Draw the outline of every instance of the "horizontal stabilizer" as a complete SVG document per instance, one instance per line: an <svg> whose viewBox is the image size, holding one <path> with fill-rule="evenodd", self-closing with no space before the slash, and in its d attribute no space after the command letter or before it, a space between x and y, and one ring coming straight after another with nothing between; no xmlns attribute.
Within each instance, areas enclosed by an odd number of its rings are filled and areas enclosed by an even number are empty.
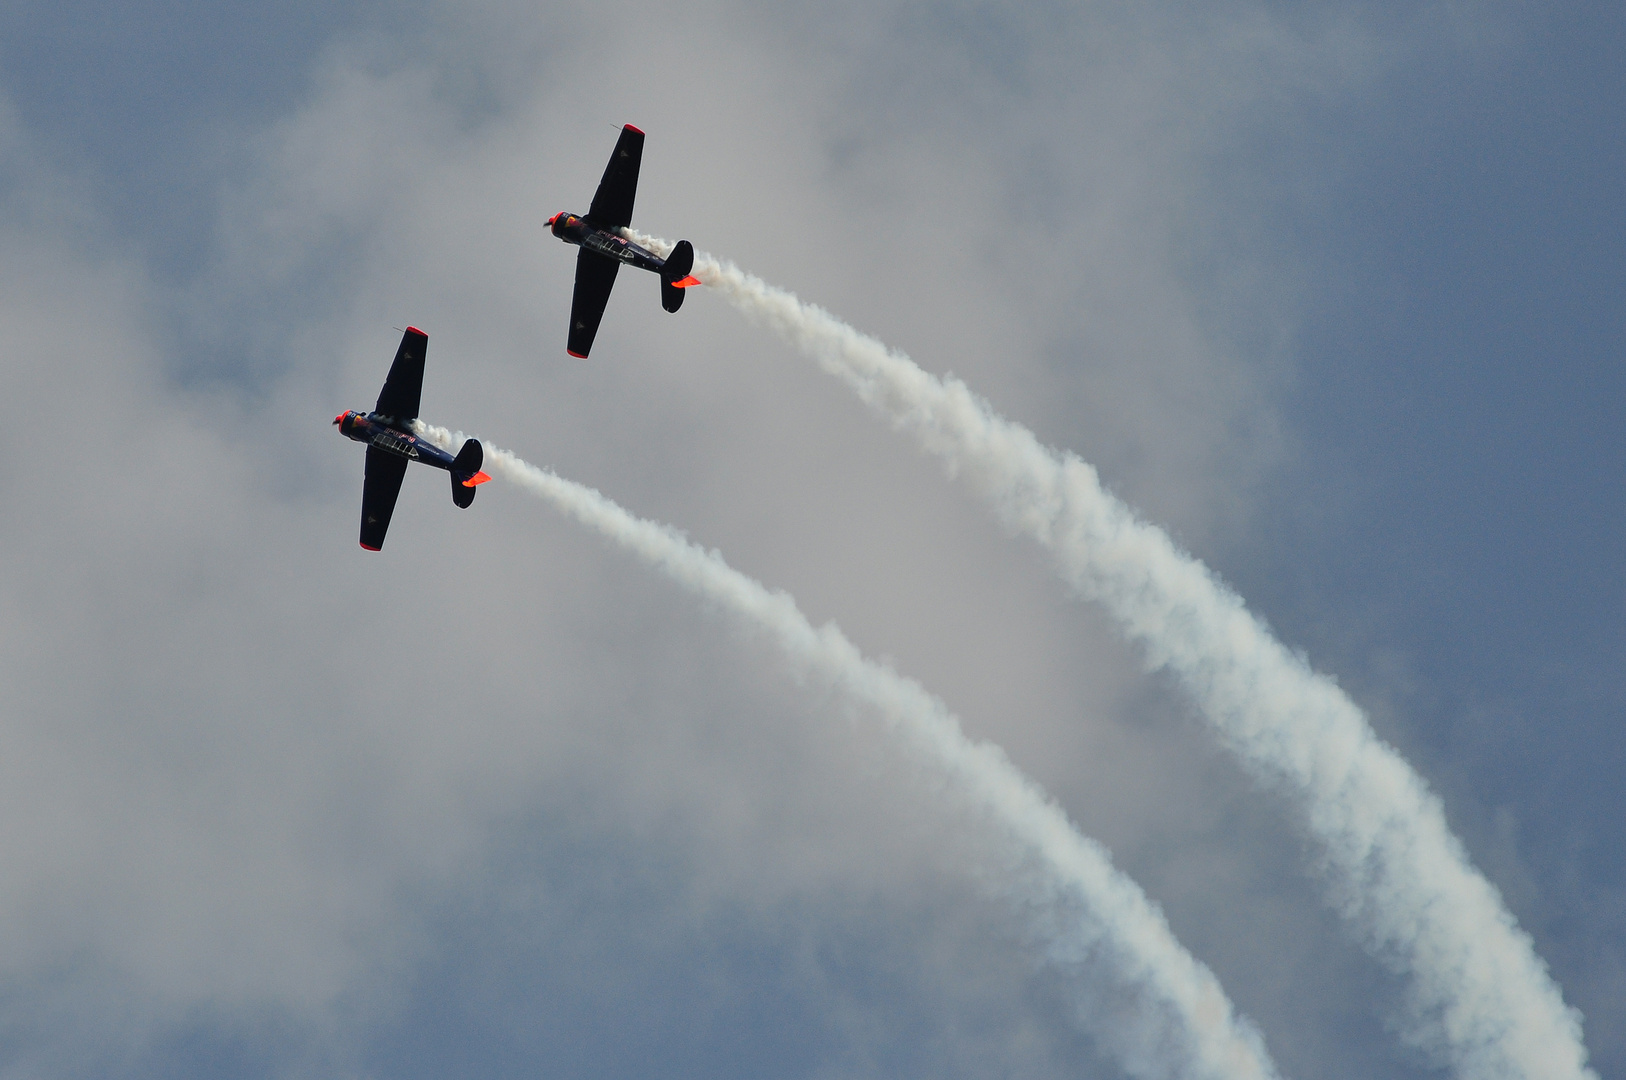
<svg viewBox="0 0 1626 1080"><path fill-rule="evenodd" d="M691 243L686 240L679 240L664 262L660 271L663 282L674 283L689 276L694 260L694 252Z"/></svg>
<svg viewBox="0 0 1626 1080"><path fill-rule="evenodd" d="M490 479L481 469L483 461L483 449L478 439L467 439L452 462L450 473L453 502L461 508L467 508L473 502L477 485Z"/></svg>
<svg viewBox="0 0 1626 1080"><path fill-rule="evenodd" d="M453 461L453 470L466 476L480 471L483 461L483 448L479 440L470 438L465 441Z"/></svg>
<svg viewBox="0 0 1626 1080"><path fill-rule="evenodd" d="M684 282L699 283L690 276L694 258L693 246L686 240L680 240L664 263L660 272L661 282L662 306L667 312L676 312L681 307L685 294L684 290L690 286Z"/></svg>
<svg viewBox="0 0 1626 1080"><path fill-rule="evenodd" d="M661 284L661 296L663 309L669 312L674 313L680 309L686 294L684 289L677 287L674 283L663 280Z"/></svg>
<svg viewBox="0 0 1626 1080"><path fill-rule="evenodd" d="M680 289L685 289L703 284L700 279L692 275L688 275L679 280L672 282L672 287Z"/></svg>

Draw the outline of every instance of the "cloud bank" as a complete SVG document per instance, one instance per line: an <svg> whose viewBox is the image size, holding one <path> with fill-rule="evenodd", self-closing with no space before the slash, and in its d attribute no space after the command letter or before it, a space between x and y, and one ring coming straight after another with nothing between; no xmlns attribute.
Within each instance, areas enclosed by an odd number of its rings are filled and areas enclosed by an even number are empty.
<svg viewBox="0 0 1626 1080"><path fill-rule="evenodd" d="M1042 965L1004 907L964 887L998 853L987 831L933 799L932 773L788 678L762 643L726 630L543 507L489 492L469 514L411 476L384 560L354 550L360 457L327 426L335 411L372 402L402 325L432 334L425 408L466 428L510 432L523 453L688 529L950 702L971 738L998 744L1141 884L1294 1076L1431 1075L1382 1025L1400 991L1345 935L1303 874L1299 836L1190 722L1182 696L1142 668L1108 619L1061 596L1052 574L819 373L715 303L662 314L651 282L622 281L591 365L562 356L572 261L540 225L553 210L583 208L620 122L651 132L636 223L728 252L920 356L938 358L1052 445L1075 447L1129 500L1228 573L1255 548L1283 434L1295 271L1269 201L1298 181L1259 157L1305 102L1383 68L1347 9L947 5L758 10L729 4L381 4L330 38L239 66L204 61L312 34L228 34L212 19L166 23L164 49L197 51L186 72L277 70L277 82L221 95L121 41L59 79L94 102L118 94L121 157L81 170L77 129L36 108L4 137L2 240L7 496L0 594L6 759L0 1067L18 1075L508 1075L537 1068L593 1077L1119 1075L1080 1028L1069 982ZM1599 1004L1622 998L1598 982L1584 1000L1601 1061ZM50 43L8 34L11 58Z"/></svg>

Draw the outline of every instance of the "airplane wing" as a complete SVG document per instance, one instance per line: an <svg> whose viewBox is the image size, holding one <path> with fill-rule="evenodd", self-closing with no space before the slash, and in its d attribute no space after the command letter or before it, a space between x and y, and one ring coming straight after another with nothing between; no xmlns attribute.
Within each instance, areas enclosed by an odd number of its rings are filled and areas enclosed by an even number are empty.
<svg viewBox="0 0 1626 1080"><path fill-rule="evenodd" d="M567 350L574 357L587 358L616 277L619 263L582 247L578 253L577 266Z"/></svg>
<svg viewBox="0 0 1626 1080"><path fill-rule="evenodd" d="M640 129L627 124L623 129L600 183L587 215L588 221L602 228L618 228L630 225L645 135Z"/></svg>
<svg viewBox="0 0 1626 1080"><path fill-rule="evenodd" d="M365 474L360 533L360 545L374 552L381 549L403 479L409 463L408 459L369 445L366 452Z"/></svg>
<svg viewBox="0 0 1626 1080"><path fill-rule="evenodd" d="M427 348L427 334L414 327L408 327L375 406L376 413L394 418L403 424L417 417ZM387 523L388 515L387 510L383 518Z"/></svg>

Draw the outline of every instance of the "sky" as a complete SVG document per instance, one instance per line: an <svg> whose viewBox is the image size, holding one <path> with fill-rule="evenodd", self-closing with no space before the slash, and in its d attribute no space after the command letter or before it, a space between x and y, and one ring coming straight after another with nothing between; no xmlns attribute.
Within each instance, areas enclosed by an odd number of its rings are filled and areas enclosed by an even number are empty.
<svg viewBox="0 0 1626 1080"><path fill-rule="evenodd" d="M1579 1011L1598 1075L1626 1075L1626 881L1620 832L1625 588L1621 313L1625 16L1609 5L1302 3L676 5L418 1L241 9L188 3L22 3L0 11L0 289L6 506L0 537L0 1076L1060 1077L1125 1075L1078 1022L1065 977L1039 963L1025 929L981 887L990 842L872 720L795 676L771 646L500 482L458 512L428 469L409 476L383 553L356 548L361 454L328 426L337 411L369 407L406 324L430 334L423 417L488 439L683 531L923 684L1048 791L1157 902L1292 1077L1449 1076L1397 1034L1405 983L1365 954L1324 902L1303 830L1219 750L1184 695L936 466L785 345L699 288L669 317L651 280L623 274L589 362L563 353L574 254L545 233L549 214L585 208L621 123L649 132L634 225L729 258L976 389L1002 412L1098 466L1107 485L1227 579L1287 644L1340 683L1442 798L1450 822Z"/></svg>

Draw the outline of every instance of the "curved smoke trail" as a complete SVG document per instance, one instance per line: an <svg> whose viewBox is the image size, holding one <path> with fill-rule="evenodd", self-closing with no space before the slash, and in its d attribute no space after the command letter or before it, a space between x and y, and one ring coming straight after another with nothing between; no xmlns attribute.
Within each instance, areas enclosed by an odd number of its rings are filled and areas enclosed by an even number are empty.
<svg viewBox="0 0 1626 1080"><path fill-rule="evenodd" d="M1103 605L1147 652L1151 668L1168 667L1193 696L1220 738L1254 776L1288 793L1323 850L1332 902L1374 956L1409 977L1408 1041L1447 1058L1461 1075L1479 1080L1596 1080L1587 1064L1579 1013L1567 1006L1533 945L1449 829L1440 801L1395 750L1377 737L1356 705L1332 683L1286 649L1214 573L1103 488L1095 469L1075 455L1047 448L1025 427L1000 416L958 379L928 374L905 356L790 293L709 255L699 255L692 273L748 316L767 325L854 390L869 407L909 434L990 503L1008 528L1031 536L1053 553L1065 581ZM633 239L664 254L670 243L627 230Z"/></svg>
<svg viewBox="0 0 1626 1080"><path fill-rule="evenodd" d="M1035 917L1035 929L1046 938L1047 960L1076 977L1083 1020L1133 1077L1205 1080L1274 1080L1278 1075L1255 1028L1237 1015L1215 977L1178 943L1162 914L1131 879L1113 867L1105 848L1076 831L1059 806L1014 766L997 746L968 740L948 708L916 682L866 658L832 623L815 629L787 593L772 590L730 567L718 553L700 548L671 527L635 517L603 495L487 445L485 468L545 499L696 594L769 634L785 655L807 673L818 675L877 712L895 736L938 768L961 796L1002 830L1020 853L1012 874L999 880L1013 903ZM419 433L449 450L462 443L462 435L419 422Z"/></svg>

